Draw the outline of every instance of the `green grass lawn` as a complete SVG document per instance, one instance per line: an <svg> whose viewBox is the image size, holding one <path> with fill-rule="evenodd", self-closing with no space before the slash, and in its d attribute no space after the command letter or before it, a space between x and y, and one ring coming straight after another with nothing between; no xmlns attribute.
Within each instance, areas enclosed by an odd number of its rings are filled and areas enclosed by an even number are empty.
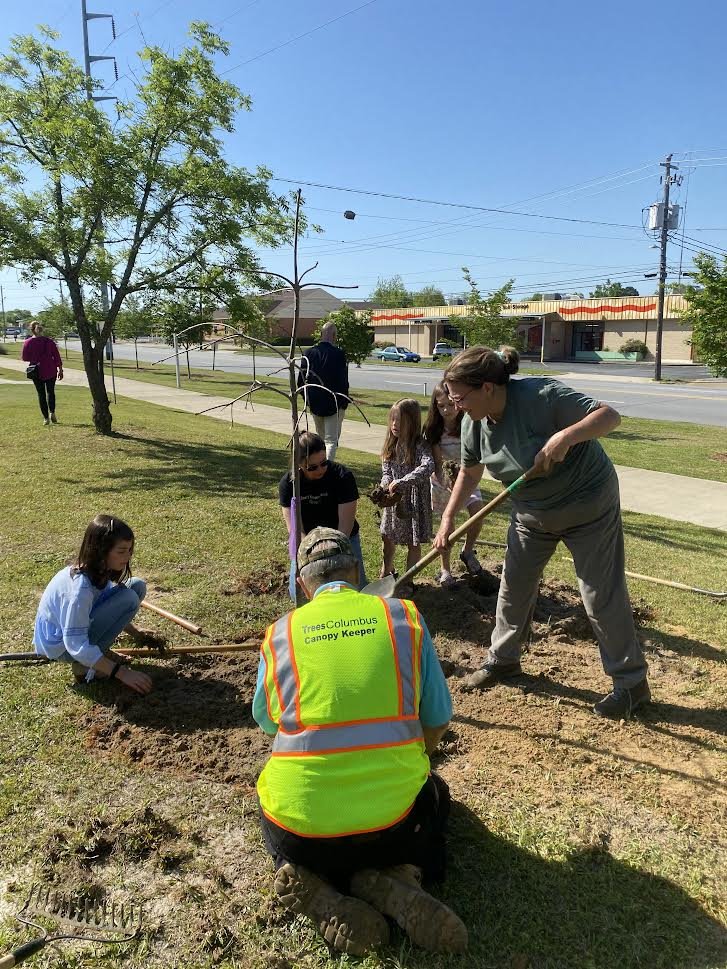
<svg viewBox="0 0 727 969"><path fill-rule="evenodd" d="M632 593L651 610L645 630L664 708L643 724L602 725L575 699L509 693L484 695L478 724L488 752L483 760L466 745L459 720L458 757L442 767L457 801L452 824L450 877L441 892L469 925L471 949L461 958L426 955L396 935L393 947L360 961L330 956L308 925L277 908L272 893L272 868L260 842L252 784L226 779L218 761L245 762L245 747L226 747L234 729L185 723L184 709L173 723L153 719L160 692L181 678L192 687L227 685L228 714L249 709L251 696L236 688L236 658L215 665L170 659L144 662L158 686L141 711L103 685L71 689L67 667L0 665L0 952L28 937L10 917L33 878L143 900L147 914L142 941L125 949L64 946L35 958L38 965L213 969L317 969L358 964L373 969L725 969L724 797L717 786L724 773L724 652L727 647L727 612L723 604L682 592L632 582ZM88 392L64 388L61 425L47 429L39 422L33 388L0 384L0 576L0 626L4 651L29 650L36 603L46 583L77 549L85 524L100 510L128 519L138 536L133 570L148 579L163 605L200 623L213 642L254 635L288 608L283 584L265 584L272 574L284 578L288 554L275 489L287 463L285 439L120 398L114 409L114 437L100 438L90 429ZM727 589L727 551L723 533L639 515L625 515L628 568L717 589ZM363 499L359 512L368 571L375 575L381 556L373 505ZM380 477L376 459L343 448L339 457L355 471L362 493ZM210 775L174 771L162 762L173 748L183 762L185 745L204 751ZM144 614L142 620L178 644L192 641L182 630ZM550 578L573 584L572 565L559 553L547 568ZM491 517L482 538L503 541L506 514ZM546 733L534 725L553 711L563 722ZM689 731L674 755L675 720ZM99 738L110 721L118 731L104 749ZM545 761L554 750L566 760L561 771ZM157 766L143 754L147 741L160 753ZM430 620L435 638L445 634Z"/></svg>
<svg viewBox="0 0 727 969"><path fill-rule="evenodd" d="M614 463L651 470L671 472L691 477L727 482L727 428L635 418L624 417L619 428L602 441ZM191 368L191 380L182 367L182 389L234 399L244 392L247 382L244 378L218 372ZM403 393L394 391L354 390L354 399L371 424L386 424L389 408ZM175 368L167 364L156 365L144 364L137 370L133 361L115 361L116 375L174 387ZM255 394L255 401L277 407L287 406L285 400L276 392L263 390ZM422 379L422 393L411 394L426 409L429 405L429 396L422 394L426 382L428 395L434 389L431 380ZM68 368L83 369L81 354L69 351L67 364ZM7 344L8 356L15 359L19 356L20 344ZM346 419L362 420L355 407L349 406ZM287 389L287 382L280 378L267 378L277 386ZM404 391L409 394L412 388L406 387Z"/></svg>

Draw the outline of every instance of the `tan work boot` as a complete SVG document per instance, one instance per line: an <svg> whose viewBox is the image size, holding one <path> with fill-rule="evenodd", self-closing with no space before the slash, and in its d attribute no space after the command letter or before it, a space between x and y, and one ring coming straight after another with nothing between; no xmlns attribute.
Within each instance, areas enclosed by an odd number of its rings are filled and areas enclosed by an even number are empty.
<svg viewBox="0 0 727 969"><path fill-rule="evenodd" d="M275 889L283 906L312 920L325 940L338 951L357 956L363 955L369 950L389 941L389 928L387 922L378 911L359 899L342 895L326 881L304 867L287 863L277 871L275 878Z"/></svg>
<svg viewBox="0 0 727 969"><path fill-rule="evenodd" d="M370 869L357 872L351 879L351 893L366 901L380 912L394 919L415 944L429 951L461 953L465 951L468 943L468 933L466 927L459 917L443 903L422 889L417 876L419 870L410 864L380 871Z"/></svg>

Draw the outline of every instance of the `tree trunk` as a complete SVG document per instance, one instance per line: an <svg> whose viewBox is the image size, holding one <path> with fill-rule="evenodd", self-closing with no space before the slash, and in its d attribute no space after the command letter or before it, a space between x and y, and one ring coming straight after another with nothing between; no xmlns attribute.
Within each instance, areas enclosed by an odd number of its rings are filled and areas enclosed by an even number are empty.
<svg viewBox="0 0 727 969"><path fill-rule="evenodd" d="M84 363L92 399L92 417L95 428L98 433L106 435L112 434L112 418L109 399L106 390L104 380L104 346L95 348L90 346L88 354L84 351Z"/></svg>
<svg viewBox="0 0 727 969"><path fill-rule="evenodd" d="M97 433L111 435L112 419L109 400L104 383L104 352L105 342L94 325L93 329L86 316L81 285L76 277L65 277L73 311L74 319L81 341L85 370L92 399L92 419ZM109 329L107 336L111 334Z"/></svg>

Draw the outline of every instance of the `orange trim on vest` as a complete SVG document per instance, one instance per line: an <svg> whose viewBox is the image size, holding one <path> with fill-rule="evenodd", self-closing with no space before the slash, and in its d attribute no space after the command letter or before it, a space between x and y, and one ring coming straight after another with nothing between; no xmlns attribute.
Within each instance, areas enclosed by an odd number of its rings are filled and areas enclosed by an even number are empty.
<svg viewBox="0 0 727 969"><path fill-rule="evenodd" d="M411 813L415 802L413 802L405 812L389 824L366 829L362 829L328 835L323 835L319 834L313 835L297 831L280 823L280 822L270 815L261 807L262 812L268 820L281 829L300 837L314 840L338 838L384 831L395 826L400 823Z"/></svg>
<svg viewBox="0 0 727 969"><path fill-rule="evenodd" d="M295 699L296 721L300 729L302 727L302 723L300 705L300 680L295 656L292 632L292 620L293 612L291 611L288 615L287 627L288 647L291 665L292 670L295 682Z"/></svg>
<svg viewBox="0 0 727 969"><path fill-rule="evenodd" d="M380 602L384 605L387 622L393 653L397 680L398 700L399 703L398 712L398 718L403 718L403 691L401 673L397 648L397 641L393 626L393 621L388 603L383 597L379 597Z"/></svg>
<svg viewBox="0 0 727 969"><path fill-rule="evenodd" d="M271 631L269 642L269 646L273 664L272 674L275 687L281 712L285 709L285 705L283 701L283 696L277 672L277 656L274 644L274 625L270 627Z"/></svg>
<svg viewBox="0 0 727 969"><path fill-rule="evenodd" d="M270 704L270 692L268 689L268 658L265 652L265 643L269 645L272 638L272 627L268 627L268 630L260 650L260 655L265 666L265 677L263 680L263 688L265 691L265 700L268 710L268 715L274 724L275 718L273 715L273 709ZM278 699L281 697L278 692Z"/></svg>

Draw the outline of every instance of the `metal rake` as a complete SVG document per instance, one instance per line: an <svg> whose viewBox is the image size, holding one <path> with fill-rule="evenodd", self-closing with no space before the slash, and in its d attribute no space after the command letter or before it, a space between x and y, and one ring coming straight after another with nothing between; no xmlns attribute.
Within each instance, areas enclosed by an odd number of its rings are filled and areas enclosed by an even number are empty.
<svg viewBox="0 0 727 969"><path fill-rule="evenodd" d="M60 940L120 944L131 941L139 935L142 923L142 909L140 905L111 903L88 896L77 897L65 894L52 887L37 883L32 885L28 897L16 917L21 922L42 932L42 937L23 944L0 958L0 969L9 969L38 952L50 943ZM68 930L54 935L49 935L45 927L32 920L38 916L52 919Z"/></svg>

